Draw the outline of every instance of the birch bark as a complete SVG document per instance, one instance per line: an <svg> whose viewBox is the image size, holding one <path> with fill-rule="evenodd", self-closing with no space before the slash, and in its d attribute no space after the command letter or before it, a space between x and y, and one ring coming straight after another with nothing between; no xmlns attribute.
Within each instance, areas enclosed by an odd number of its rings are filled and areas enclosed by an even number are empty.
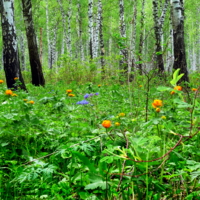
<svg viewBox="0 0 200 200"><path fill-rule="evenodd" d="M17 89L18 85L17 87L15 84L16 83L14 79L17 76L22 84L18 86L22 89L26 90L26 88L21 72L20 65L17 42L16 31L14 20L14 1L12 0L1 0L0 6L1 12L1 23L2 27L3 51L3 60L4 68L6 79L7 87Z"/></svg>
<svg viewBox="0 0 200 200"><path fill-rule="evenodd" d="M32 15L32 7L31 0L22 0L23 11L23 15L25 24L27 40L28 43L29 57L31 69L32 79L32 84L36 86L44 86L45 84L44 76L43 75L41 63L40 61L38 48L36 38L33 22Z"/></svg>
<svg viewBox="0 0 200 200"><path fill-rule="evenodd" d="M173 69L177 69L180 68L180 73L183 73L184 75L180 80L179 82L189 82L188 72L187 68L186 57L185 49L184 32L184 15L183 0L171 0L171 13L173 29L173 33L174 49L174 62Z"/></svg>
<svg viewBox="0 0 200 200"><path fill-rule="evenodd" d="M120 64L120 69L123 69L123 75L128 76L128 51L125 44L126 38L126 28L124 16L124 0L119 0L119 11L120 25L119 27L120 31L120 35L122 39L124 42L123 41L123 45L124 46L120 47L120 54L122 58L121 57Z"/></svg>
<svg viewBox="0 0 200 200"><path fill-rule="evenodd" d="M93 52L94 48L93 39L94 35L93 30L94 32L93 27L93 0L89 0L88 9L88 10L89 26L88 24L89 32L89 49L90 59L92 60L94 57L94 50Z"/></svg>

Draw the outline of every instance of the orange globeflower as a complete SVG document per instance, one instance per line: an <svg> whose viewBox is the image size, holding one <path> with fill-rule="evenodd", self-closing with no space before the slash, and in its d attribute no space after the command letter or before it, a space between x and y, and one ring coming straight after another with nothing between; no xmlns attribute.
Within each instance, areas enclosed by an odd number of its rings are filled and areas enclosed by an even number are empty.
<svg viewBox="0 0 200 200"><path fill-rule="evenodd" d="M98 86L99 87L101 87L100 83Z"/></svg>
<svg viewBox="0 0 200 200"><path fill-rule="evenodd" d="M124 117L125 115L125 113L119 113L118 116L120 117Z"/></svg>
<svg viewBox="0 0 200 200"><path fill-rule="evenodd" d="M152 104L153 107L155 108L163 106L162 101L158 99L155 99Z"/></svg>
<svg viewBox="0 0 200 200"><path fill-rule="evenodd" d="M102 125L104 128L108 128L111 127L111 121L109 120L104 120L102 123Z"/></svg>
<svg viewBox="0 0 200 200"><path fill-rule="evenodd" d="M20 78L16 77L14 79L15 81L19 79Z"/></svg>
<svg viewBox="0 0 200 200"><path fill-rule="evenodd" d="M67 93L71 93L72 91L72 89L70 89L66 90Z"/></svg>
<svg viewBox="0 0 200 200"><path fill-rule="evenodd" d="M120 126L120 124L121 123L117 122L116 121L115 126Z"/></svg>
<svg viewBox="0 0 200 200"><path fill-rule="evenodd" d="M171 91L170 93L171 95L175 94L175 91Z"/></svg>
<svg viewBox="0 0 200 200"><path fill-rule="evenodd" d="M182 89L182 87L181 86L178 86L174 87L174 91L175 90L181 91Z"/></svg>
<svg viewBox="0 0 200 200"><path fill-rule="evenodd" d="M12 95L13 94L12 90L6 90L5 93L7 95Z"/></svg>
<svg viewBox="0 0 200 200"><path fill-rule="evenodd" d="M75 95L76 94L69 93L68 96L70 97L74 97Z"/></svg>
<svg viewBox="0 0 200 200"><path fill-rule="evenodd" d="M157 109L156 107L156 112L160 112L161 109L158 107Z"/></svg>
<svg viewBox="0 0 200 200"><path fill-rule="evenodd" d="M2 80L0 80L0 84L1 84L5 81Z"/></svg>
<svg viewBox="0 0 200 200"><path fill-rule="evenodd" d="M199 89L193 88L192 87L192 91L197 91Z"/></svg>
<svg viewBox="0 0 200 200"><path fill-rule="evenodd" d="M32 100L27 103L33 104L36 103Z"/></svg>

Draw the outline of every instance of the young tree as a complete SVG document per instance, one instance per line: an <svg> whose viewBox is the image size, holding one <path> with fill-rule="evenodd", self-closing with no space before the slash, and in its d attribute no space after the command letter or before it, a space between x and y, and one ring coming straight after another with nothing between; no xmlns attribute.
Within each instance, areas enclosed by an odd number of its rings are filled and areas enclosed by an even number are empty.
<svg viewBox="0 0 200 200"><path fill-rule="evenodd" d="M93 19L93 0L89 0L88 9L89 26L89 49L90 59L92 60L94 57L94 42L93 37L94 39L94 34Z"/></svg>
<svg viewBox="0 0 200 200"><path fill-rule="evenodd" d="M38 85L44 86L45 84L44 76L43 75L42 68L40 60L38 48L36 38L33 22L32 15L32 7L31 0L22 0L23 11L23 15L26 29L27 40L28 44L29 56L30 63L32 76L32 84L36 86L40 86Z"/></svg>
<svg viewBox="0 0 200 200"><path fill-rule="evenodd" d="M18 86L15 85L16 81L15 83L14 77L18 77L20 82L21 82L21 85L19 85L20 88L26 90L26 89L23 78L22 77L20 66L20 65L17 42L16 34L16 30L14 20L14 9L13 2L15 0L1 0L0 4L1 18L2 32L4 33L2 34L3 40L3 56L4 68L6 77L7 87L17 89Z"/></svg>
<svg viewBox="0 0 200 200"><path fill-rule="evenodd" d="M180 80L180 82L189 82L189 80L187 68L186 55L185 50L184 31L184 13L183 0L171 0L171 15L173 28L173 32L174 50L174 62L173 69L177 69L180 68L180 73L184 73L184 75Z"/></svg>
<svg viewBox="0 0 200 200"><path fill-rule="evenodd" d="M126 26L124 16L124 0L119 0L119 13L120 25L119 29L120 27L120 33L122 41L124 41L122 46L120 48L120 54L122 57L120 61L120 68L124 70L123 74L126 76L128 76L128 51L125 45L126 37Z"/></svg>
<svg viewBox="0 0 200 200"><path fill-rule="evenodd" d="M169 1L170 0L165 0L165 2L163 8L161 7L162 10L160 18L159 15L159 5L158 7L159 1L157 0L153 0L153 7L154 25L154 29L156 41L156 47L155 51L156 55L155 57L156 59L156 63L159 75L160 73L161 75L164 71L163 53L162 42L163 44L163 29L164 21L168 5Z"/></svg>
<svg viewBox="0 0 200 200"><path fill-rule="evenodd" d="M145 15L144 17L145 13L144 14L145 10L144 11L145 4L145 0L142 0L142 4L141 17L140 21L141 27L140 33L139 46L138 54L139 66L138 64L139 73L142 74L143 67L142 64L143 59L142 61L142 58L143 44L144 40L143 42L144 38L144 29L143 31L144 27L144 21Z"/></svg>

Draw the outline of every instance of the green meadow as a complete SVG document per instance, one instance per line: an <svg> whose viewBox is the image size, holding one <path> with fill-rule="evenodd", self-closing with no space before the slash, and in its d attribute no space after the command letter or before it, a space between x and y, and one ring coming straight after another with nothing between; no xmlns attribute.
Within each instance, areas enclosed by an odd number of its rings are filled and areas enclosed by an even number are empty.
<svg viewBox="0 0 200 200"><path fill-rule="evenodd" d="M0 189L0 200L33 200L37 199L58 200L75 199L98 200L139 200L150 199L154 200L177 199L196 200L200 199L200 116L199 73L190 76L191 83L185 87L177 87L180 76L176 71L173 76L161 81L150 72L146 77L137 75L133 82L125 84L121 84L113 77L104 80L84 81L74 81L49 79L45 87L36 87L28 83L26 84L28 92L20 90L8 92L4 79L0 86ZM21 84L17 79L15 84Z"/></svg>

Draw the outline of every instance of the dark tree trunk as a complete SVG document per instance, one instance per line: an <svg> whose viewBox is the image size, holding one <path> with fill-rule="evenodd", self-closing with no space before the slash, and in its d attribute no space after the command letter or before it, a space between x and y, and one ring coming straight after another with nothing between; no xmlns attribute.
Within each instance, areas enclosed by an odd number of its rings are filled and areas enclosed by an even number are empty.
<svg viewBox="0 0 200 200"><path fill-rule="evenodd" d="M14 21L14 13L13 0L7 0L5 5L5 0L1 0L0 8L1 10L1 21L2 29L3 35L2 33L3 45L3 57L4 67L7 85L8 88L13 89L17 89L18 86L22 89L26 90L26 87L21 73L19 57L17 44L16 31ZM18 77L21 84L16 86L16 82L13 78Z"/></svg>
<svg viewBox="0 0 200 200"><path fill-rule="evenodd" d="M25 23L27 39L29 52L29 57L31 69L32 77L32 84L36 86L40 86L38 85L44 86L45 84L44 76L43 75L42 68L40 60L39 53L37 45L35 32L33 24L32 13L32 7L31 0L22 0L23 10L23 14Z"/></svg>
<svg viewBox="0 0 200 200"><path fill-rule="evenodd" d="M184 32L184 16L183 1L181 0L172 0L171 5L171 12L173 29L173 33L174 49L174 62L173 69L177 69L180 68L180 73L184 73L184 76L179 80L179 84L181 82L189 82L188 72L187 68L186 55L185 51Z"/></svg>

